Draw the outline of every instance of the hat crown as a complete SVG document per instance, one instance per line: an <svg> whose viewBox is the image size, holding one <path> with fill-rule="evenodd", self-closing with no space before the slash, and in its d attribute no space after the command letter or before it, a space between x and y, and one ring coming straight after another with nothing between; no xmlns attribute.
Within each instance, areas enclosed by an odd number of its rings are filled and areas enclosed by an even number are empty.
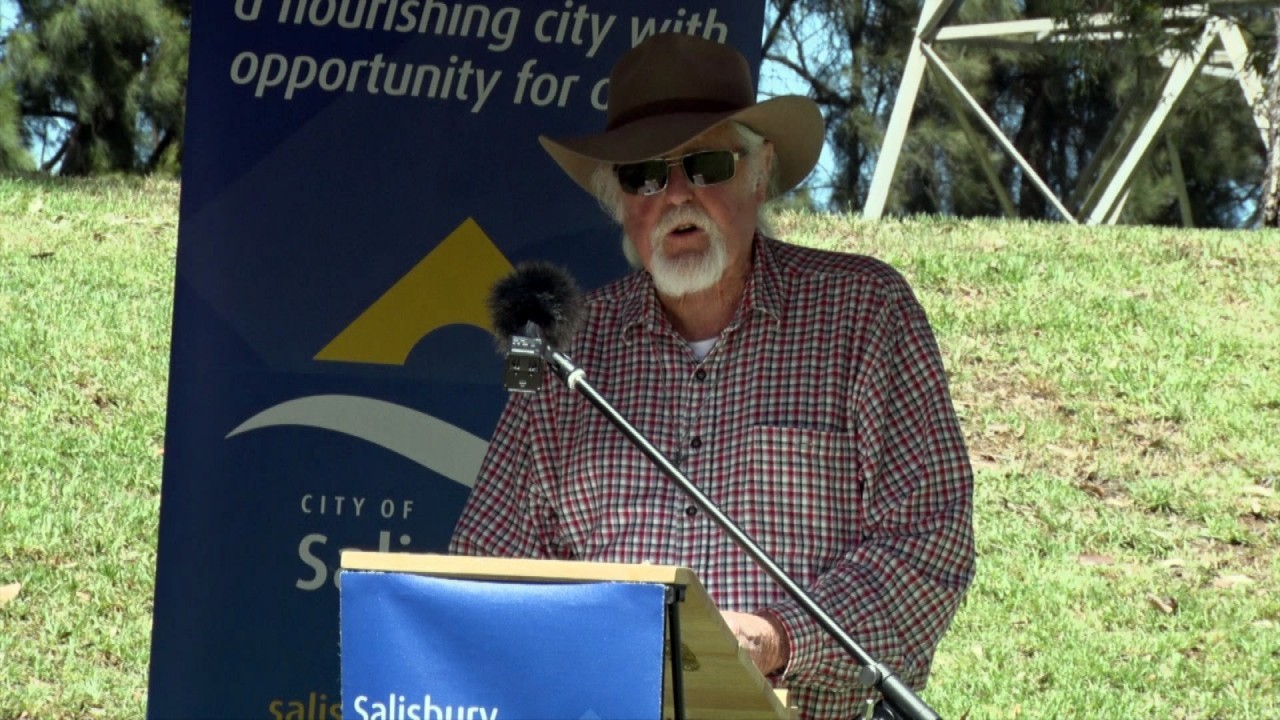
<svg viewBox="0 0 1280 720"><path fill-rule="evenodd" d="M710 113L739 110L755 103L755 93L749 68L745 59L736 49L701 37L677 33L656 34L643 41L623 56L611 71L606 129L612 130L649 117L682 113Z"/></svg>
<svg viewBox="0 0 1280 720"><path fill-rule="evenodd" d="M773 146L774 178L767 192L771 198L792 188L804 178L819 160L825 129L821 111L811 99L795 95L779 96L756 102L752 73L743 55L732 47L700 37L672 32L650 36L623 55L611 70L605 131L559 139L541 135L538 141L579 186L594 193L594 179L600 167L667 156L723 122L736 121L768 139Z"/></svg>

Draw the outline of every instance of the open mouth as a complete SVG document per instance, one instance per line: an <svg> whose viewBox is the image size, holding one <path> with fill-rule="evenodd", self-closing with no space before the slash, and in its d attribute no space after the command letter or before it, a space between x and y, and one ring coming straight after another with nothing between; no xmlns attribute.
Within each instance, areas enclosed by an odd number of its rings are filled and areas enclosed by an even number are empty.
<svg viewBox="0 0 1280 720"><path fill-rule="evenodd" d="M683 224L673 228L672 234L679 235L684 235L702 230L699 226L694 224Z"/></svg>

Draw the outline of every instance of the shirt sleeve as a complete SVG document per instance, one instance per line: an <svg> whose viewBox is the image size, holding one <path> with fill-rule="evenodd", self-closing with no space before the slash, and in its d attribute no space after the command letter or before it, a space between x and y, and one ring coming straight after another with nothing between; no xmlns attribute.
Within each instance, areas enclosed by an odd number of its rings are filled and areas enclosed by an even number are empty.
<svg viewBox="0 0 1280 720"><path fill-rule="evenodd" d="M885 305L878 316L865 357L871 365L854 386L851 434L858 449L855 479L862 483L861 538L832 569L820 576L808 592L866 652L917 688L923 688L934 652L973 577L975 560L972 520L973 477L964 441L950 398L940 353L922 308L907 289ZM761 610L774 616L785 629L792 652L779 682L843 691L856 687L859 664L792 600Z"/></svg>
<svg viewBox="0 0 1280 720"><path fill-rule="evenodd" d="M471 493L454 530L449 549L451 554L532 558L546 557L546 508L535 474L537 459L534 454L533 431L534 403L528 395L513 395L503 410Z"/></svg>

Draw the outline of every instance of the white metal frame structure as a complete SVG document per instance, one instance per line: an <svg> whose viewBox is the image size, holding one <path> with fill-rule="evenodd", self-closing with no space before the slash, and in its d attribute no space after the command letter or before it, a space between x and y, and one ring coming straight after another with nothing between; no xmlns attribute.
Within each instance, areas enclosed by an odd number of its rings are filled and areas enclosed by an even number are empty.
<svg viewBox="0 0 1280 720"><path fill-rule="evenodd" d="M1078 209L1074 213L1056 195L940 57L934 46L947 43L1030 50L1044 43L1112 41L1123 38L1123 29L1110 14L1093 15L1078 29L1048 18L1041 18L978 24L947 25L964 0L925 0L862 215L875 220L882 217L913 111L926 68L937 82L972 146L1006 216L1017 216L1014 204L989 160L982 139L967 117L967 107L1065 221L1073 223L1114 224L1122 211L1135 170L1147 156L1166 121L1197 71L1238 80L1265 147L1269 138L1263 81L1247 62L1248 48L1239 26L1229 18L1211 14L1209 4L1166 11L1166 20L1202 23L1202 30L1189 53L1166 52L1160 59L1166 70L1160 94L1142 107L1137 101L1122 109L1084 171L1070 201ZM1179 186L1183 224L1193 224L1177 155L1170 144L1172 166Z"/></svg>

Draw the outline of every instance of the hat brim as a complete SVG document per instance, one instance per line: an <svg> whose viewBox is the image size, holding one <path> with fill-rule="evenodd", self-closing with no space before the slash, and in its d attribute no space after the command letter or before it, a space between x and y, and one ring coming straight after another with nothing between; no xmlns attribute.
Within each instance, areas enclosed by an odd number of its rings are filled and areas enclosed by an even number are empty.
<svg viewBox="0 0 1280 720"><path fill-rule="evenodd" d="M539 137L540 144L575 182L592 193L590 178L599 165L642 161L667 154L721 123L731 120L740 122L771 141L774 146L776 178L769 198L783 194L798 185L816 165L824 141L825 127L821 112L810 98L799 96L779 96L740 110L715 113L688 113L661 115L635 121L616 129L597 134L563 138Z"/></svg>

